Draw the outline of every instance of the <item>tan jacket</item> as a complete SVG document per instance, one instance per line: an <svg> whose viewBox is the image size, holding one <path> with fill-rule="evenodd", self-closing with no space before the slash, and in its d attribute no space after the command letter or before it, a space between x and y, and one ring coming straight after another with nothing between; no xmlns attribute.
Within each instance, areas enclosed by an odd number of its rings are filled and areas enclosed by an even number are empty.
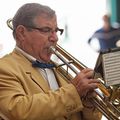
<svg viewBox="0 0 120 120"><path fill-rule="evenodd" d="M16 51L14 50L12 53L0 59L0 112L10 120L99 120L99 115L101 116L97 110L94 111L94 112L90 109L84 108L82 104L81 100L75 88L72 84L70 84L58 75L56 69L55 71L56 77L58 81L58 83L61 88L56 91L54 91L50 90L49 86L37 70L37 69L32 67L31 62L22 55Z"/></svg>

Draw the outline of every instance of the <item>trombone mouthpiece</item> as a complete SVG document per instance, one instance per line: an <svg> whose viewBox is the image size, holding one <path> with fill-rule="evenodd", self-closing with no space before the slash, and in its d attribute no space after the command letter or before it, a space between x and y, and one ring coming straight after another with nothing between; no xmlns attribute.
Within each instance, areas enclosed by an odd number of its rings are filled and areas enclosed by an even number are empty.
<svg viewBox="0 0 120 120"><path fill-rule="evenodd" d="M51 46L50 49L52 52L55 52L56 48L53 46Z"/></svg>

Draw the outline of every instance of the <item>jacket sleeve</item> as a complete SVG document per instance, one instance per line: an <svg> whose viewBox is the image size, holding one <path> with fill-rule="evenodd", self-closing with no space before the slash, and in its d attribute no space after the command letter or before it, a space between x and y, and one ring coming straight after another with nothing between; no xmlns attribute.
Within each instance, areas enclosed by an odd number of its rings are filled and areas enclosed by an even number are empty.
<svg viewBox="0 0 120 120"><path fill-rule="evenodd" d="M91 100L87 98L83 98L82 101L84 107L81 113L82 113L82 119L85 120L101 120L102 118L102 113L89 101Z"/></svg>
<svg viewBox="0 0 120 120"><path fill-rule="evenodd" d="M101 120L102 116L102 114L95 108L90 108L84 107L83 111L82 112L82 116L83 120Z"/></svg>

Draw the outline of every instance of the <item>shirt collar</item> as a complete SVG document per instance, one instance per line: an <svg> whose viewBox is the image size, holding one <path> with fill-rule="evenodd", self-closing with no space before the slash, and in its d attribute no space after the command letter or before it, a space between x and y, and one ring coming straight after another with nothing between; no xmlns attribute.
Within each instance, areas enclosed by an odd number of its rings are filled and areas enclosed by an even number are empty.
<svg viewBox="0 0 120 120"><path fill-rule="evenodd" d="M35 58L27 53L17 46L15 46L15 49L24 55L28 60L32 61L36 61L36 58Z"/></svg>

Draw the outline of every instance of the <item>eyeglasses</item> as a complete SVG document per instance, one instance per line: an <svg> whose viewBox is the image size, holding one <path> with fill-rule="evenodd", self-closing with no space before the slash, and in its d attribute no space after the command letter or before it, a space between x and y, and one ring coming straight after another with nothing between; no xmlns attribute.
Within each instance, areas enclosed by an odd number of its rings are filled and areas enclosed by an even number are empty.
<svg viewBox="0 0 120 120"><path fill-rule="evenodd" d="M64 29L61 29L57 27L54 31L52 28L48 27L42 27L40 28L32 26L25 26L25 27L33 29L35 29L41 32L42 33L51 35L50 34L54 32L55 32L59 35L62 35L64 31Z"/></svg>

